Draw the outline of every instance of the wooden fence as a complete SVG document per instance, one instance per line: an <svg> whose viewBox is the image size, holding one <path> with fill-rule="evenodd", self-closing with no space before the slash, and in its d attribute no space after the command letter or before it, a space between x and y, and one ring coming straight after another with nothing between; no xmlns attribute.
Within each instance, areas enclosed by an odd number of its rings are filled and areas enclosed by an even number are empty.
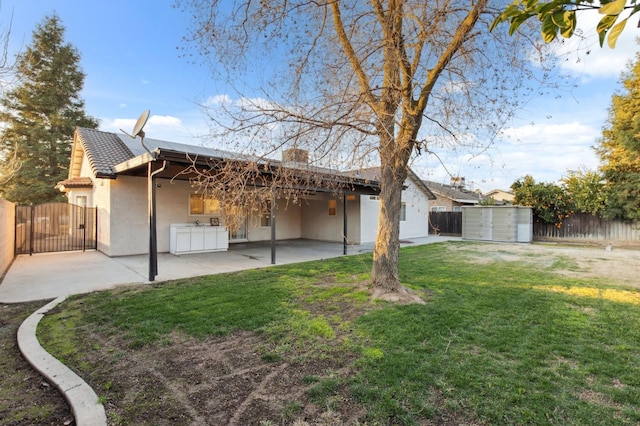
<svg viewBox="0 0 640 426"><path fill-rule="evenodd" d="M604 220L596 216L581 213L577 213L564 220L561 228L539 221L534 216L533 236L535 240L567 240L599 242L606 243L615 242L627 244L640 244L640 222L628 222L620 220Z"/></svg>
<svg viewBox="0 0 640 426"><path fill-rule="evenodd" d="M429 212L429 233L431 234L451 236L462 236L462 212Z"/></svg>
<svg viewBox="0 0 640 426"><path fill-rule="evenodd" d="M15 204L0 198L0 280L11 264L14 258L15 224Z"/></svg>
<svg viewBox="0 0 640 426"><path fill-rule="evenodd" d="M576 213L564 221L561 228L540 221L534 216L533 223L533 241L558 241L587 242L607 244L612 243L627 245L640 245L640 222L630 222L619 220L605 220L590 214ZM462 212L429 212L429 234L456 236L462 236Z"/></svg>

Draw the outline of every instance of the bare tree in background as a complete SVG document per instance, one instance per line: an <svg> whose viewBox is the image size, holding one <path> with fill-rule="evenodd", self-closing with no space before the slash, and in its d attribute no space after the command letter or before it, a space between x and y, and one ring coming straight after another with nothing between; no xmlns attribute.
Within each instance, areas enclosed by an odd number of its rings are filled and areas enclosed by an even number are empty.
<svg viewBox="0 0 640 426"><path fill-rule="evenodd" d="M461 144L488 145L520 105L530 100L548 71L541 67L547 58L534 37L519 36L513 39L500 32L489 33L489 27L501 4L491 7L489 0L440 0L304 1L288 0L227 2L218 0L181 0L178 5L193 15L194 27L187 41L186 55L211 59L212 70L225 90L235 89L236 101L226 94L209 100L210 116L223 139L236 141L235 149L267 156L285 147L303 148L310 151L316 164L348 170L370 165L380 166L380 209L372 272L372 284L377 295L388 293L405 294L398 272L401 195L410 163L414 157L437 146Z"/></svg>

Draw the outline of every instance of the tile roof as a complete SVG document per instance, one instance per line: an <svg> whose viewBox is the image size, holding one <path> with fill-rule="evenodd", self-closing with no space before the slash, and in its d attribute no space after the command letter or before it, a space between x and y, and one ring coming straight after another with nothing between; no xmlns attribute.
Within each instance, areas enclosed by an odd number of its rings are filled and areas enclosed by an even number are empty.
<svg viewBox="0 0 640 426"><path fill-rule="evenodd" d="M68 179L58 182L55 188L57 189L70 188L83 188L92 187L93 185L91 178L87 177L76 177Z"/></svg>
<svg viewBox="0 0 640 426"><path fill-rule="evenodd" d="M76 130L76 134L86 154L93 172L98 177L115 178L115 173L112 167L135 156L116 134L97 130L78 127Z"/></svg>
<svg viewBox="0 0 640 426"><path fill-rule="evenodd" d="M88 158L93 171L97 177L110 178L116 178L115 167L136 157L146 154L148 150L143 147L138 138L133 139L125 135L78 127L76 131L79 139ZM204 157L217 158L224 160L253 161L266 165L277 166L281 165L290 169L314 173L332 175L339 179L353 179L361 184L370 181L372 185L377 185L378 178L369 179L359 176L355 176L350 172L343 172L333 169L307 164L285 162L257 156L241 154L209 147L192 145L166 141L150 138L144 138L144 144L150 151L157 152L187 154L190 158L198 156Z"/></svg>

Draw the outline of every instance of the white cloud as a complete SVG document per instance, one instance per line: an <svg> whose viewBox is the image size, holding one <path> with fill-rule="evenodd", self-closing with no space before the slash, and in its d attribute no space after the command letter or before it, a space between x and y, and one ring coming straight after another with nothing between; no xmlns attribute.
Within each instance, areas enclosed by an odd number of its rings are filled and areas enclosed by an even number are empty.
<svg viewBox="0 0 640 426"><path fill-rule="evenodd" d="M570 143L583 145L588 144L592 144L601 134L600 130L577 121L565 123L543 125L525 125L518 127L512 127L504 129L502 133L502 139L508 144L521 146L524 145L538 145L551 146Z"/></svg>
<svg viewBox="0 0 640 426"><path fill-rule="evenodd" d="M208 98L205 102L205 106L225 105L229 105L233 103L231 97L225 94L221 94L217 95L214 95Z"/></svg>
<svg viewBox="0 0 640 426"><path fill-rule="evenodd" d="M575 170L583 166L594 171L598 166L598 159L592 148L601 134L600 130L593 126L576 121L533 125L525 125L507 128L493 146L472 149L458 146L454 149L448 146L431 147L437 151L439 159L432 155L424 155L416 158L412 165L415 172L426 179L447 184L451 176L464 176L470 189L479 189L485 192L498 188L507 190L514 181L528 174L532 175L536 181L547 182L556 182L570 170Z"/></svg>
<svg viewBox="0 0 640 426"><path fill-rule="evenodd" d="M592 169L596 169L598 165L598 159L592 148L601 134L600 130L576 121L564 123L544 125L526 125L519 127L513 127L505 130L503 141L499 149L505 169L509 173L516 179L530 173L538 181L555 182L569 170L575 170L583 166Z"/></svg>
<svg viewBox="0 0 640 426"><path fill-rule="evenodd" d="M152 115L148 120L145 130L156 127L173 127L178 128L182 126L182 122L180 118L170 116ZM104 130L112 131L121 129L130 132L133 128L137 121L137 119L125 118L118 118L112 119L103 120L101 128Z"/></svg>
<svg viewBox="0 0 640 426"><path fill-rule="evenodd" d="M173 127L180 127L182 124L181 120L178 117L170 116L153 115L148 119L148 124L152 126Z"/></svg>
<svg viewBox="0 0 640 426"><path fill-rule="evenodd" d="M121 118L115 118L117 119L105 120L101 120L101 126L102 130L113 131L118 131L121 129L130 133L137 121L137 119Z"/></svg>

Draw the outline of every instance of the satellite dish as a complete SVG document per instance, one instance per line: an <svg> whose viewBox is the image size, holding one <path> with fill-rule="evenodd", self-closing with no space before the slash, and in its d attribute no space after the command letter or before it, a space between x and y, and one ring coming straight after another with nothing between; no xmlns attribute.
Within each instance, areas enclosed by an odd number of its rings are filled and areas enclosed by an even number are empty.
<svg viewBox="0 0 640 426"><path fill-rule="evenodd" d="M140 135L142 145L147 152L155 158L153 154L149 149L144 143L145 131L144 133L143 129L148 119L151 111L147 109L141 114L133 128L132 134L130 134L121 129L120 130L127 135L133 139Z"/></svg>
<svg viewBox="0 0 640 426"><path fill-rule="evenodd" d="M139 136L143 139L145 135L143 129L148 119L150 114L150 110L146 109L140 116L134 126L132 134L130 134L121 129L119 129L133 139Z"/></svg>

